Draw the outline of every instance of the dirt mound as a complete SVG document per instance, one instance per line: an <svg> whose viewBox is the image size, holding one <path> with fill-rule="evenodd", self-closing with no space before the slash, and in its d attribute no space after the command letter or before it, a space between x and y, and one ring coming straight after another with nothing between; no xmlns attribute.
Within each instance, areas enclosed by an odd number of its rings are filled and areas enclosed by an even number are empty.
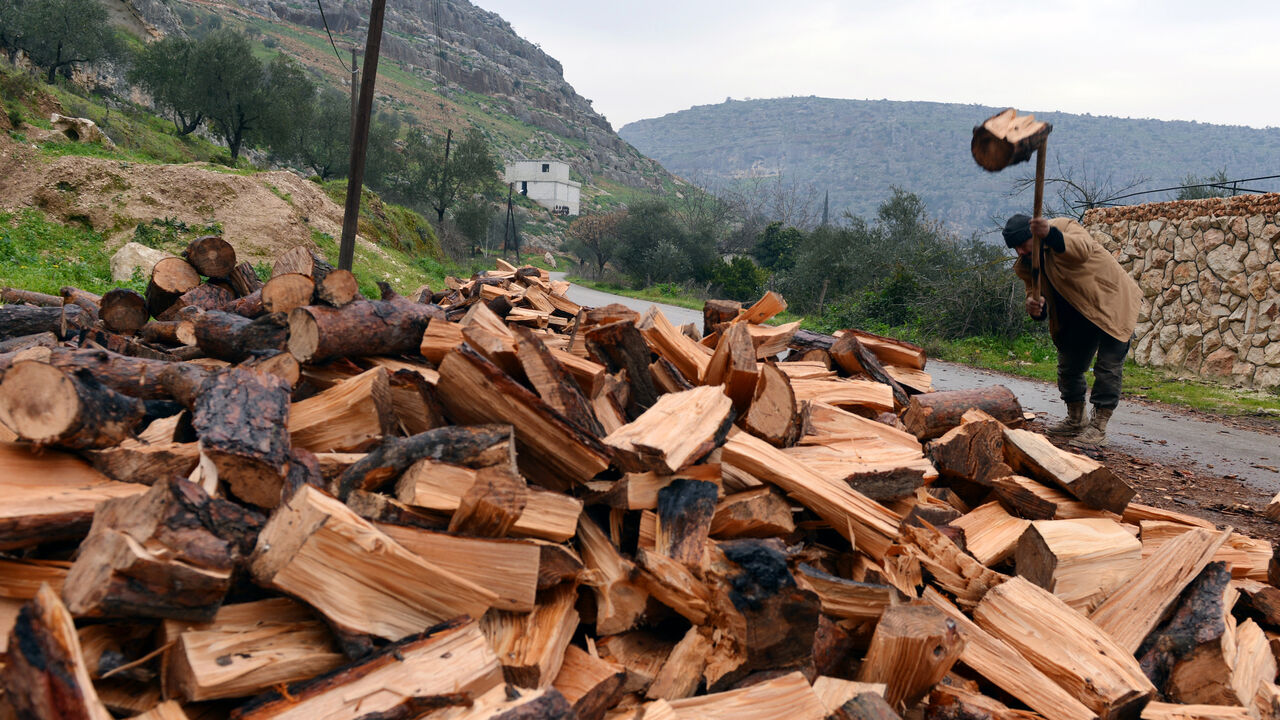
<svg viewBox="0 0 1280 720"><path fill-rule="evenodd" d="M292 246L310 243L313 229L338 237L341 229L342 208L335 204L318 185L283 170L241 176L204 163L181 165L152 165L89 157L69 156L46 159L29 147L7 142L0 151L0 207L8 211L34 206L65 222L81 222L106 235L112 248L129 240L136 225L158 218L169 218L191 224L220 221L226 238L242 258L254 262L271 259Z"/></svg>

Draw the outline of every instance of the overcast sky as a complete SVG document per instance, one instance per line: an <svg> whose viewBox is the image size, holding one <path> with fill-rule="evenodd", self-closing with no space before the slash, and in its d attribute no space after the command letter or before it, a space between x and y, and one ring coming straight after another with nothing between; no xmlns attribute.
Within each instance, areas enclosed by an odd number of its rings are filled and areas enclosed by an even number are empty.
<svg viewBox="0 0 1280 720"><path fill-rule="evenodd" d="M565 79L617 128L630 122L724 100L794 96L964 103L1015 107L1021 112L1050 111L1265 127L1280 127L1280 1L1060 0L1054 3L953 0L790 0L647 0L640 2L600 0L471 0L509 21L518 33L564 64Z"/></svg>

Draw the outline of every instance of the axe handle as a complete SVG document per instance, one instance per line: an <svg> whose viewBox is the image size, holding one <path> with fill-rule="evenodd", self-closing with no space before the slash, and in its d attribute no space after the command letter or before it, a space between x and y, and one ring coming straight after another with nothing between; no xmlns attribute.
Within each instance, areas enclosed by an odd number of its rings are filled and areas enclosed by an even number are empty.
<svg viewBox="0 0 1280 720"><path fill-rule="evenodd" d="M1037 151L1033 217L1037 218L1041 217L1043 208L1043 197L1046 157L1047 137L1040 145ZM1033 238L1033 250L1032 263L1036 297L1042 297L1041 280L1041 267L1042 247L1040 238Z"/></svg>

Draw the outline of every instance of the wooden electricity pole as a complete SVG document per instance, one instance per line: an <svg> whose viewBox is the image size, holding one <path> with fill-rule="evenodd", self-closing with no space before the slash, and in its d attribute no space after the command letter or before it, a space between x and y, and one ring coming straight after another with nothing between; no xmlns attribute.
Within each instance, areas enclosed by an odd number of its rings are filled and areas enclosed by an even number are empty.
<svg viewBox="0 0 1280 720"><path fill-rule="evenodd" d="M349 178L344 213L339 255L339 269L352 270L355 239L365 166L366 152L382 31L385 12L385 0L372 0L363 71L360 86L359 106L352 131Z"/></svg>
<svg viewBox="0 0 1280 720"><path fill-rule="evenodd" d="M351 90L350 113L350 128L353 135L357 118L359 94L359 74L356 57L357 48L354 45L351 49Z"/></svg>

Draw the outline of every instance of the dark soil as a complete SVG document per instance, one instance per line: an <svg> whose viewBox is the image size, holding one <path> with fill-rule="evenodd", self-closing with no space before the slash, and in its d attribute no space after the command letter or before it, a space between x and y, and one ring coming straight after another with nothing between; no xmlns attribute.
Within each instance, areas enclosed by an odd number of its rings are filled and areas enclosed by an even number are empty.
<svg viewBox="0 0 1280 720"><path fill-rule="evenodd" d="M1267 518L1263 513L1271 497L1230 477L1206 475L1190 463L1164 463L1140 457L1112 448L1084 451L1057 439L1049 437L1059 446L1072 452L1083 453L1104 464L1133 487L1137 493L1133 501L1204 518L1221 528L1229 525L1244 535L1280 543L1280 524ZM1042 421L1038 419L1027 424L1026 428L1039 432L1044 430ZM1221 416L1201 413L1202 417L1232 425ZM1272 434L1280 434L1273 422L1269 427ZM1246 429L1267 432L1251 425L1245 425Z"/></svg>

